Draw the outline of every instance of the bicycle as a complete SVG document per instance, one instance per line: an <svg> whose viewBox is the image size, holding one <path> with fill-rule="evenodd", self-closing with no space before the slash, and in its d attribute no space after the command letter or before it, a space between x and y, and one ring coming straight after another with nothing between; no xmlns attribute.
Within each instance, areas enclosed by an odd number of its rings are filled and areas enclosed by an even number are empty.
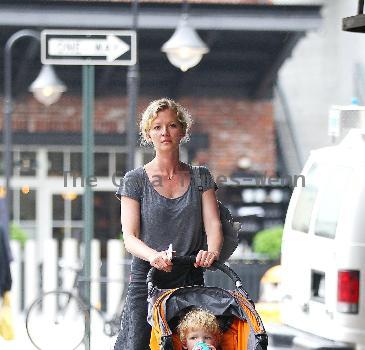
<svg viewBox="0 0 365 350"><path fill-rule="evenodd" d="M71 289L67 290L61 288L51 291L43 293L36 299L32 303L27 311L26 318L26 330L31 343L39 350L45 350L54 349L57 344L66 350L72 349L76 349L85 341L87 326L91 320L99 320L95 322L96 328L102 325L104 334L110 337L114 336L118 333L120 326L120 316L125 300L127 287L125 285L116 309L115 313L110 317L97 306L86 302L85 298L80 291L79 282L83 282L86 280L81 277L83 267L81 263L76 266L67 266L61 261L58 265L61 270L71 269L75 274ZM101 279L95 280L91 280L91 282L108 283L122 280ZM130 266L130 260L126 261Z"/></svg>

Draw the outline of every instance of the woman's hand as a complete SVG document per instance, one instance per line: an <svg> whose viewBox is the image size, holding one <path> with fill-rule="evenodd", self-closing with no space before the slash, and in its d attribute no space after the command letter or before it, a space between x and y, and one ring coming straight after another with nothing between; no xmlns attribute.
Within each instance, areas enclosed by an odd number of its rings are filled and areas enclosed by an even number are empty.
<svg viewBox="0 0 365 350"><path fill-rule="evenodd" d="M167 251L162 251L158 252L155 252L149 259L149 261L150 265L160 270L167 272L171 272L172 268L172 263L168 256Z"/></svg>
<svg viewBox="0 0 365 350"><path fill-rule="evenodd" d="M196 260L194 264L195 267L210 267L214 261L218 259L219 255L218 256L218 252L200 250L196 257Z"/></svg>

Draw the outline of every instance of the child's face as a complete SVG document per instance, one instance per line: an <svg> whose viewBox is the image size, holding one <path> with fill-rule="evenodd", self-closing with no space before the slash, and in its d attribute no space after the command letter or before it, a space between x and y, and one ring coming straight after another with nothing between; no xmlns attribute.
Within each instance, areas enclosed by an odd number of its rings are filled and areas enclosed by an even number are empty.
<svg viewBox="0 0 365 350"><path fill-rule="evenodd" d="M192 350L195 344L199 342L204 342L209 345L213 346L216 348L218 344L217 345L217 340L215 336L209 332L203 329L198 329L196 330L189 330L187 333L186 337L186 341L184 345L184 349L191 350Z"/></svg>

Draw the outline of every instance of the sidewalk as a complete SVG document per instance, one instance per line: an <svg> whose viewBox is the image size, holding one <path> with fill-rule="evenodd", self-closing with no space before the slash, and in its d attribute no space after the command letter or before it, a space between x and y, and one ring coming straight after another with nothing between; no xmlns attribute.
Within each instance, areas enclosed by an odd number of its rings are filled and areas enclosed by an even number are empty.
<svg viewBox="0 0 365 350"><path fill-rule="evenodd" d="M23 315L13 315L14 319L16 338L11 341L6 341L0 336L0 350L37 350L32 344L28 338L25 326L25 320ZM109 350L113 350L114 345L116 337L111 338L104 335L101 328L99 329L91 329L91 350L98 349ZM78 348L78 350L85 350L83 345ZM48 350L53 350L58 347L56 346ZM45 328L45 336L47 336L47 331ZM63 344L58 344L61 349Z"/></svg>

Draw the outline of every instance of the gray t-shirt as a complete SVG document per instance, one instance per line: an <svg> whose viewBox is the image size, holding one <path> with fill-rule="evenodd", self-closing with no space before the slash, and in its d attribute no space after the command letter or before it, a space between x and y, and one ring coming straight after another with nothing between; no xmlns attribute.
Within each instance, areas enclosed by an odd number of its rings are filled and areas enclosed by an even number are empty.
<svg viewBox="0 0 365 350"><path fill-rule="evenodd" d="M140 239L150 247L158 251L164 250L168 249L170 243L178 256L183 256L196 254L201 247L203 238L202 233L203 224L201 206L201 194L197 186L191 165L189 166L190 178L190 184L186 192L181 196L173 199L165 197L159 194L149 179L145 169L141 167L128 172L123 179L122 183L117 192L117 196L126 196L138 201L141 209ZM206 167L200 167L200 174L202 182L203 192L209 189L217 187L209 171Z"/></svg>

